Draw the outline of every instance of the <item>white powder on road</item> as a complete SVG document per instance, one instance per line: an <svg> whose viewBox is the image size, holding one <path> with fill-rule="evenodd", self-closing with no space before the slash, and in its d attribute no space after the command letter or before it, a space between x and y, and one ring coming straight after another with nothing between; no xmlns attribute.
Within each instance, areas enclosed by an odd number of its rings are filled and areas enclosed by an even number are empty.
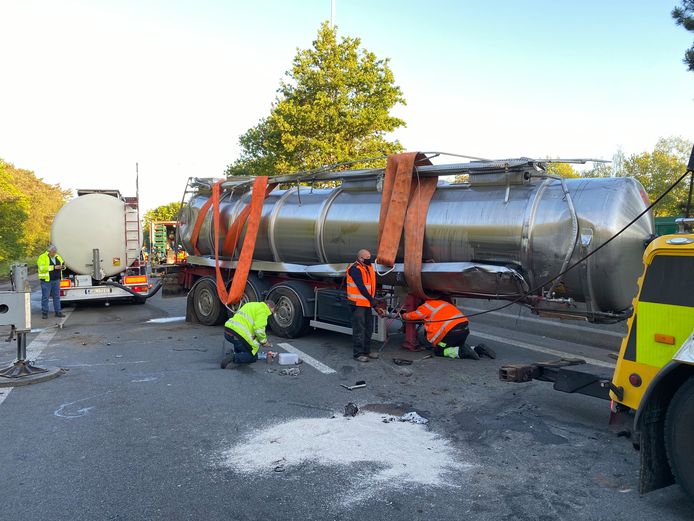
<svg viewBox="0 0 694 521"><path fill-rule="evenodd" d="M461 480L460 472L473 466L460 460L460 454L447 440L428 430L426 426L397 421L384 423L382 414L367 412L353 418L337 417L329 419L318 418L293 420L253 432L248 438L222 454L226 465L241 473L273 473L278 466L288 470L292 467L308 462L324 466L345 466L367 463L374 465L365 480L362 468L352 490L342 495L348 504L366 499L383 490L419 485L429 487L460 486Z"/></svg>

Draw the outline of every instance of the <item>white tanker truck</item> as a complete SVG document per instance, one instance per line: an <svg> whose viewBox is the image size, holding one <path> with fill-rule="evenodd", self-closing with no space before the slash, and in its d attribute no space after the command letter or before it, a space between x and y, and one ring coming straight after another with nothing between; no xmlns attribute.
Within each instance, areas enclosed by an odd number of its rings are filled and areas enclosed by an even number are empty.
<svg viewBox="0 0 694 521"><path fill-rule="evenodd" d="M144 268L140 263L140 253L142 242L137 198L125 198L116 190L84 190L77 190L77 196L62 207L54 218L51 230L51 242L56 246L68 269L64 272L60 287L61 302L68 303L97 300L107 302L121 300L143 303L159 289L159 283L153 286Z"/></svg>

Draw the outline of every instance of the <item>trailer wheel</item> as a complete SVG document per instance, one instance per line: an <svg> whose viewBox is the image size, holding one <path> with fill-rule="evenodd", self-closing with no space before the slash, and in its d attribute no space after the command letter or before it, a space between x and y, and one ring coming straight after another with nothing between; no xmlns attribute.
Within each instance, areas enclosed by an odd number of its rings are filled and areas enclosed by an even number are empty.
<svg viewBox="0 0 694 521"><path fill-rule="evenodd" d="M230 317L243 305L249 302L258 302L263 301L271 285L265 280L260 279L257 275L250 273L248 276L246 285L240 301L236 304L231 306L228 310L228 316ZM229 285L228 291L230 289L231 281Z"/></svg>
<svg viewBox="0 0 694 521"><path fill-rule="evenodd" d="M210 326L217 325L224 323L227 317L226 309L222 304L218 296L215 281L205 277L196 283L193 298L194 309L200 323Z"/></svg>
<svg viewBox="0 0 694 521"><path fill-rule="evenodd" d="M668 408L665 423L665 442L669 463L675 479L692 501L694 501L694 377L690 377L679 389L675 394Z"/></svg>
<svg viewBox="0 0 694 521"><path fill-rule="evenodd" d="M270 291L267 298L275 302L275 313L269 318L268 322L274 333L285 338L295 338L303 335L309 330L309 317L305 315L304 310L307 302L302 303L301 299L304 298L302 288L298 288L288 283L275 285Z"/></svg>

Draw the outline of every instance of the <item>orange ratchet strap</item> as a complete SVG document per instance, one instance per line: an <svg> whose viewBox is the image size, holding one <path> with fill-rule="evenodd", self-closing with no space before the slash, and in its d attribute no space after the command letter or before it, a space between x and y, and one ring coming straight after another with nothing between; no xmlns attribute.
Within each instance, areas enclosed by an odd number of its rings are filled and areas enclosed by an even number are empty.
<svg viewBox="0 0 694 521"><path fill-rule="evenodd" d="M214 239L216 282L218 295L222 302L227 305L239 303L243 295L251 265L265 197L268 193L268 176L261 176L255 178L252 190L252 195L247 216L247 229L228 295L219 264L219 204L221 187L219 182L213 186L212 197L214 228ZM239 233L244 223L237 218Z"/></svg>
<svg viewBox="0 0 694 521"><path fill-rule="evenodd" d="M421 178L417 177L413 184L417 166L430 165L430 161L422 153L412 152L388 156L383 187L379 224L377 262L382 265L393 267L403 231L405 232L404 264L405 278L411 293L423 299L428 298L423 289L421 281L421 271L424 235L429 204L438 184L438 176Z"/></svg>

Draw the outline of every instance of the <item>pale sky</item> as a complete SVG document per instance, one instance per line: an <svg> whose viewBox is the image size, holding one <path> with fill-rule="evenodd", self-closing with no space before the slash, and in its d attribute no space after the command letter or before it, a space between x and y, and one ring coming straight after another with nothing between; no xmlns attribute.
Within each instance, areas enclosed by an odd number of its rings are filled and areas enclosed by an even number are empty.
<svg viewBox="0 0 694 521"><path fill-rule="evenodd" d="M4 78L0 83L0 157L64 188L118 188L126 195L135 195L135 162L140 167L140 196L143 210L180 199L188 176L217 177L239 156L238 137L268 114L279 83L298 48L309 48L321 22L330 18L330 0L254 0L0 0L0 61ZM680 0L499 0L492 2L453 0L337 0L336 21L340 35L362 38L362 46L390 62L408 105L394 110L408 125L394 134L408 150L438 150L487 157L593 157L610 159L620 146L626 154L651 150L658 138L677 135L694 141L694 76L681 61L694 36L672 22L670 11Z"/></svg>

